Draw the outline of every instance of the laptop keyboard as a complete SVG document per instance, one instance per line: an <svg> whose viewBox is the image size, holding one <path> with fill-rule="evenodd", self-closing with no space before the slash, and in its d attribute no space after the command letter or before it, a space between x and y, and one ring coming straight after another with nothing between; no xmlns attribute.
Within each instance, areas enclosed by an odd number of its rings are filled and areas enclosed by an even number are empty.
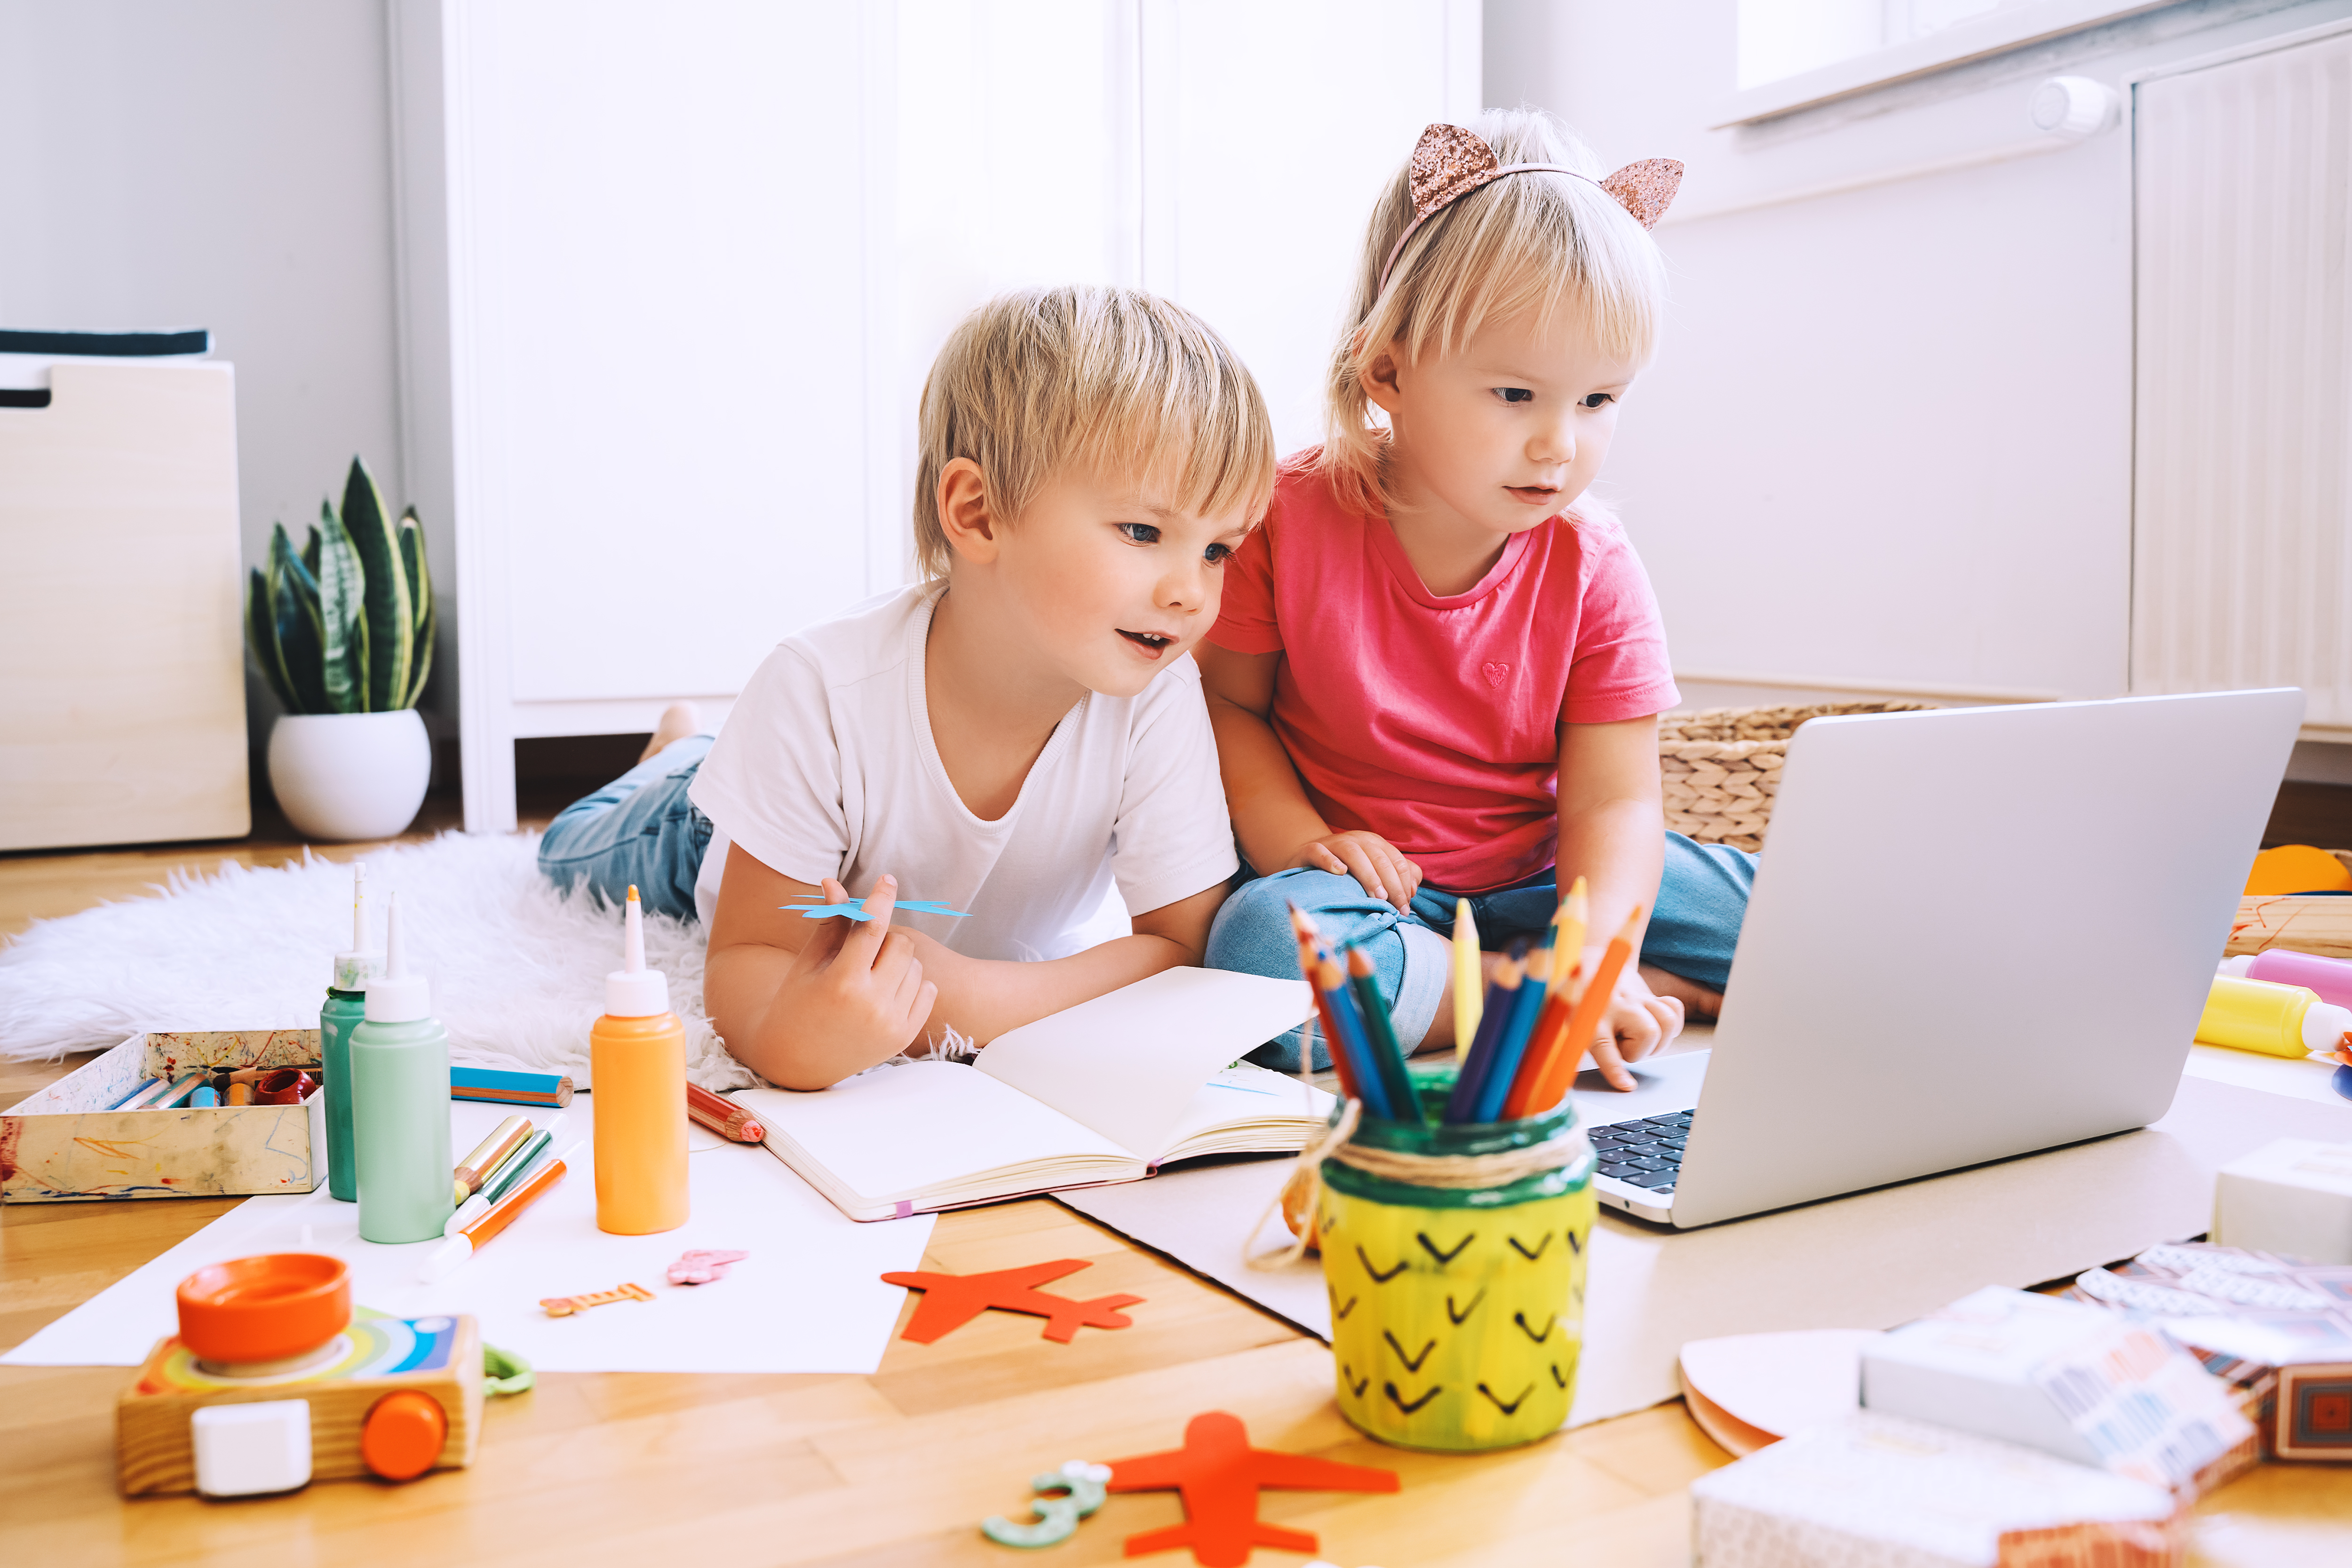
<svg viewBox="0 0 2352 1568"><path fill-rule="evenodd" d="M1599 1173L1664 1194L1673 1192L1694 1111L1688 1110L1606 1125L1592 1130L1590 1136L1599 1160Z"/></svg>

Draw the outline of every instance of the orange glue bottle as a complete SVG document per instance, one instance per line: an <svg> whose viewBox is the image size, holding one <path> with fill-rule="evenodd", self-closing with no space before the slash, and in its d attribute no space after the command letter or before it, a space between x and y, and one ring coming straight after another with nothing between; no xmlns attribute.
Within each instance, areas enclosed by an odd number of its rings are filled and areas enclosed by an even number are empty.
<svg viewBox="0 0 2352 1568"><path fill-rule="evenodd" d="M625 966L606 977L606 1011L591 1030L591 1100L593 1125L593 1164L598 1227L608 1234L640 1235L669 1231L684 1224L689 1214L684 1025L669 1009L666 975L645 965L641 902L633 884L625 905Z"/></svg>

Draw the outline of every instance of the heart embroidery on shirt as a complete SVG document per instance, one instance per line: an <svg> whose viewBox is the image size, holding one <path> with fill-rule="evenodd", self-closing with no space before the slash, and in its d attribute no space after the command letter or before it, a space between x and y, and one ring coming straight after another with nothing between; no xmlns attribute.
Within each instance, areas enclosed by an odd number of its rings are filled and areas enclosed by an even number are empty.
<svg viewBox="0 0 2352 1568"><path fill-rule="evenodd" d="M1511 668L1506 664L1488 661L1481 667L1490 689L1498 689L1508 676Z"/></svg>

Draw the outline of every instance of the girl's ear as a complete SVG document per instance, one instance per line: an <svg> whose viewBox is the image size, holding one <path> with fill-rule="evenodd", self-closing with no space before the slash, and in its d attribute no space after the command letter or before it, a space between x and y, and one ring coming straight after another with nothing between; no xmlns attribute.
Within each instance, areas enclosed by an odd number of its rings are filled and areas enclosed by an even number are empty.
<svg viewBox="0 0 2352 1568"><path fill-rule="evenodd" d="M1394 416L1402 397L1397 361L1391 353L1383 350L1365 364L1360 374L1360 381L1370 400L1385 413Z"/></svg>
<svg viewBox="0 0 2352 1568"><path fill-rule="evenodd" d="M942 531L950 548L961 560L981 565L994 561L1000 543L982 471L971 458L958 458L943 467L938 484L936 508Z"/></svg>

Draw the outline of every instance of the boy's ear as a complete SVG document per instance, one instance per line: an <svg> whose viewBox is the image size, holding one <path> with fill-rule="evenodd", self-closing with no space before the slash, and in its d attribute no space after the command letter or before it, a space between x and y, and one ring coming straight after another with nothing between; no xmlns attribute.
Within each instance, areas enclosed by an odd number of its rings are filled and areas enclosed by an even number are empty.
<svg viewBox="0 0 2352 1568"><path fill-rule="evenodd" d="M993 561L1001 546L982 470L972 459L959 457L943 467L939 481L935 506L948 543L961 560L982 565Z"/></svg>

